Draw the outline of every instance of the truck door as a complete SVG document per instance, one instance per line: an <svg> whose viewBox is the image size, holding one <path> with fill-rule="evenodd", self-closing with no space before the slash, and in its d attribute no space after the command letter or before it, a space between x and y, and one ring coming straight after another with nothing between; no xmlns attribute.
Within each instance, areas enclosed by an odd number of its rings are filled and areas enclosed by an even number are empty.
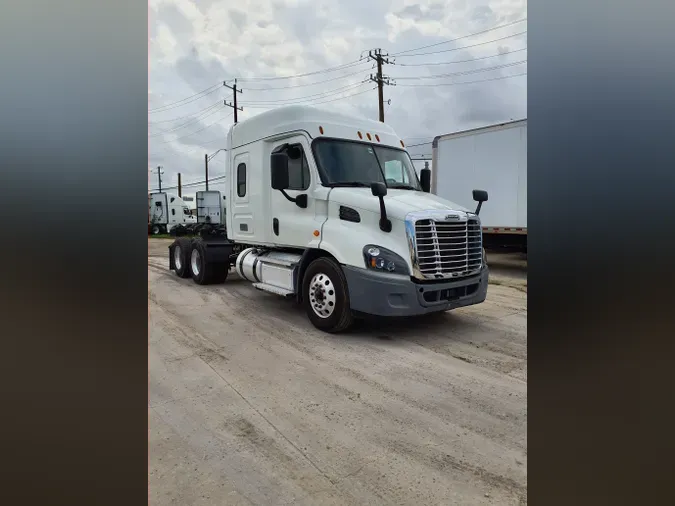
<svg viewBox="0 0 675 506"><path fill-rule="evenodd" d="M318 173L312 157L309 144L304 136L298 135L272 143L267 153L268 159L265 165L270 166L269 158L273 152L284 152L288 155L289 178L290 187L286 192L290 197L294 198L301 194L308 194L307 208L300 208L294 203L286 199L281 192L271 189L271 176L268 170L266 184L270 190L269 217L270 242L280 246L310 247L317 246L321 237L313 235L315 230L320 230L327 217L327 209L325 199L320 198L320 193L315 193L315 187L318 183Z"/></svg>

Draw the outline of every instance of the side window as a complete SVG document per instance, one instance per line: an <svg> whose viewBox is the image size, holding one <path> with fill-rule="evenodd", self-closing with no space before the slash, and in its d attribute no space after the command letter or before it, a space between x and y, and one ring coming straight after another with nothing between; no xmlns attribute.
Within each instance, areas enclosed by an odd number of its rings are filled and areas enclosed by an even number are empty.
<svg viewBox="0 0 675 506"><path fill-rule="evenodd" d="M285 149L288 158L289 180L289 190L294 190L303 191L308 189L310 184L310 173L307 158L301 144L294 144Z"/></svg>
<svg viewBox="0 0 675 506"><path fill-rule="evenodd" d="M240 197L244 197L246 194L246 167L245 163L240 163L237 168L237 195Z"/></svg>
<svg viewBox="0 0 675 506"><path fill-rule="evenodd" d="M385 179L392 180L398 183L403 183L407 184L409 183L406 171L405 171L402 163L398 160L392 160L384 163L385 171Z"/></svg>

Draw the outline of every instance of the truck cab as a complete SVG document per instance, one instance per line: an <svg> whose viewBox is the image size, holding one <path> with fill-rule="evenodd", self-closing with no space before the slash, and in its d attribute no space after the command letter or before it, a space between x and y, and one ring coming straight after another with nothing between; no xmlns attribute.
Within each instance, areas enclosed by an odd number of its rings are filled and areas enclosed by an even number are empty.
<svg viewBox="0 0 675 506"><path fill-rule="evenodd" d="M403 142L390 127L382 123L305 106L294 106L275 109L234 125L228 135L228 154L226 216L227 242L243 247L231 261L239 276L252 282L257 289L295 298L305 306L309 318L316 327L331 332L346 330L359 315L408 316L440 312L485 301L489 274L483 249L479 209L487 194L475 190L478 209L474 212L429 193L430 179L428 168L419 179Z"/></svg>

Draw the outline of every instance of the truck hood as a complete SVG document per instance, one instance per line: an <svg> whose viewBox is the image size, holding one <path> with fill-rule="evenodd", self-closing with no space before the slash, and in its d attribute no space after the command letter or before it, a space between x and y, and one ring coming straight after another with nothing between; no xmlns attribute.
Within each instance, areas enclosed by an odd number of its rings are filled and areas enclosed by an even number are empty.
<svg viewBox="0 0 675 506"><path fill-rule="evenodd" d="M384 198L387 214L392 219L404 220L407 214L414 211L431 210L452 210L468 212L472 212L462 206L429 193L409 190L395 189L389 189L387 194ZM332 188L329 195L329 200L339 204L379 214L379 199L373 196L369 188Z"/></svg>

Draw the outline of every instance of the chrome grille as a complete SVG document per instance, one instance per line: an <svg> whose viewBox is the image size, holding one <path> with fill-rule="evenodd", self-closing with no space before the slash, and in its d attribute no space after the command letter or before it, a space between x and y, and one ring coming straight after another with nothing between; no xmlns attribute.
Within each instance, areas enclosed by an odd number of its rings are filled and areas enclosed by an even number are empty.
<svg viewBox="0 0 675 506"><path fill-rule="evenodd" d="M417 263L419 270L424 277L429 279L462 277L480 270L482 266L482 236L479 219L469 217L468 221L442 221L431 219L420 219L415 222L415 238Z"/></svg>

